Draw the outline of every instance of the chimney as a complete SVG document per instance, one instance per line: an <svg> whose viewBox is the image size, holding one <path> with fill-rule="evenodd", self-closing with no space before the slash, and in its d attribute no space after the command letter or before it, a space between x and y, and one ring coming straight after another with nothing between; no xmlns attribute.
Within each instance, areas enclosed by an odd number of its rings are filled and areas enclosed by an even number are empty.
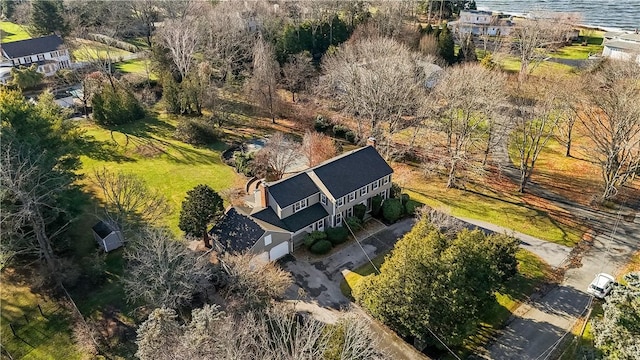
<svg viewBox="0 0 640 360"><path fill-rule="evenodd" d="M377 142L375 137L369 137L367 140L366 144L367 146L371 146L375 148L376 148L376 144Z"/></svg>
<svg viewBox="0 0 640 360"><path fill-rule="evenodd" d="M264 181L260 181L262 182L258 185L258 188L260 192L260 204L259 202L260 207L266 208L268 205L268 190L266 185Z"/></svg>

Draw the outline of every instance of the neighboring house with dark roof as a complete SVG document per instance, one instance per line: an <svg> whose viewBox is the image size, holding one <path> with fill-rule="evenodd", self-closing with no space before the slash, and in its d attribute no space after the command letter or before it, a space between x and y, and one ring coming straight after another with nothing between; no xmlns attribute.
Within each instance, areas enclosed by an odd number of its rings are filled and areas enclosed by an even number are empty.
<svg viewBox="0 0 640 360"><path fill-rule="evenodd" d="M284 256L300 244L306 234L316 230L323 231L327 228L342 226L345 219L354 216L354 206L360 204L367 206L367 212L371 211L371 199L378 194L384 199L390 196L392 169L373 146L369 145L343 154L287 178L273 182L262 181L253 194L252 201L247 204L251 209L231 208L220 223L210 231L226 251L250 251L272 261ZM288 252L284 253L286 240Z"/></svg>
<svg viewBox="0 0 640 360"><path fill-rule="evenodd" d="M615 59L630 60L634 60L640 64L640 34L636 33L615 32L608 32L604 34L603 51L602 56Z"/></svg>
<svg viewBox="0 0 640 360"><path fill-rule="evenodd" d="M37 71L47 76L52 76L60 69L71 67L71 60L68 49L64 46L62 38L56 34L42 37L0 44L0 54L2 58L0 61L0 67L9 68L23 66L29 67L33 64L37 64Z"/></svg>

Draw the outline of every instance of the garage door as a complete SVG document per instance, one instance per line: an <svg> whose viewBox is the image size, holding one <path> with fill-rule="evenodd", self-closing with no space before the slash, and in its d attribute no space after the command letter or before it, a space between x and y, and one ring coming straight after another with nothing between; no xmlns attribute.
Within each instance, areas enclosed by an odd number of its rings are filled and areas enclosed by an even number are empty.
<svg viewBox="0 0 640 360"><path fill-rule="evenodd" d="M270 261L274 261L284 256L289 253L289 246L288 242L284 242L280 244L271 249L269 253L270 255Z"/></svg>

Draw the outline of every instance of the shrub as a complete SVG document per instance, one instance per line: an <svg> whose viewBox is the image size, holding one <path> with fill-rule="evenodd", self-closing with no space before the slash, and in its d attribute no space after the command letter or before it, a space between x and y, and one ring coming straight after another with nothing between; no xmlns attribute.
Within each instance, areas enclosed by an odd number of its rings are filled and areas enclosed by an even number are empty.
<svg viewBox="0 0 640 360"><path fill-rule="evenodd" d="M319 231L313 231L313 232L306 235L304 239L304 243L307 248L311 248L313 245L319 241L328 239L327 238L327 234L325 232Z"/></svg>
<svg viewBox="0 0 640 360"><path fill-rule="evenodd" d="M333 130L332 128L333 134L337 137L345 137L345 134L350 130L346 127L341 125L334 125Z"/></svg>
<svg viewBox="0 0 640 360"><path fill-rule="evenodd" d="M104 85L101 91L95 94L92 100L93 114L94 119L101 125L119 125L129 123L144 118L145 114L143 109L139 102L132 92L122 88L117 88L114 90L110 85Z"/></svg>
<svg viewBox="0 0 640 360"><path fill-rule="evenodd" d="M401 187L396 183L392 183L390 194L390 197L393 198L399 198L401 193Z"/></svg>
<svg viewBox="0 0 640 360"><path fill-rule="evenodd" d="M384 219L391 223L395 222L402 216L403 207L400 199L395 198L391 198L384 201L382 205L382 211Z"/></svg>
<svg viewBox="0 0 640 360"><path fill-rule="evenodd" d="M185 118L180 121L175 132L175 137L180 140L186 143L196 145L205 145L214 143L220 139L220 132L214 128L213 124L206 120L200 118L194 119Z"/></svg>
<svg viewBox="0 0 640 360"><path fill-rule="evenodd" d="M319 240L314 244L309 249L311 253L320 255L328 253L331 249L332 248L332 244L330 241L326 240Z"/></svg>
<svg viewBox="0 0 640 360"><path fill-rule="evenodd" d="M417 208L421 207L423 205L422 204L414 200L409 200L404 204L406 214L413 215L415 214Z"/></svg>
<svg viewBox="0 0 640 360"><path fill-rule="evenodd" d="M362 204L358 204L353 207L354 209L354 216L363 221L366 213L367 208L366 205Z"/></svg>
<svg viewBox="0 0 640 360"><path fill-rule="evenodd" d="M362 229L362 221L358 218L354 216L346 219L346 223L350 228L353 232L354 232L358 231Z"/></svg>
<svg viewBox="0 0 640 360"><path fill-rule="evenodd" d="M372 205L371 203L372 209L372 214L373 216L377 216L381 213L380 212L382 205L382 197L379 195L374 195L376 196L372 197Z"/></svg>
<svg viewBox="0 0 640 360"><path fill-rule="evenodd" d="M342 226L340 227L328 228L326 231L327 239L332 243L330 244L336 245L340 244L346 241L348 237L348 230Z"/></svg>
<svg viewBox="0 0 640 360"><path fill-rule="evenodd" d="M235 167L237 171L247 176L253 176L253 164L255 153L247 153L247 154L237 151L239 152L235 152L233 156L234 162L233 166Z"/></svg>
<svg viewBox="0 0 640 360"><path fill-rule="evenodd" d="M323 117L322 115L318 115L314 123L314 129L319 132L324 132L331 126L328 120Z"/></svg>
<svg viewBox="0 0 640 360"><path fill-rule="evenodd" d="M401 201L403 205L407 203L408 202L410 198L408 194L401 194L400 197Z"/></svg>
<svg viewBox="0 0 640 360"><path fill-rule="evenodd" d="M356 136L354 132L350 130L346 132L344 136L346 140L353 144L357 143L356 142Z"/></svg>

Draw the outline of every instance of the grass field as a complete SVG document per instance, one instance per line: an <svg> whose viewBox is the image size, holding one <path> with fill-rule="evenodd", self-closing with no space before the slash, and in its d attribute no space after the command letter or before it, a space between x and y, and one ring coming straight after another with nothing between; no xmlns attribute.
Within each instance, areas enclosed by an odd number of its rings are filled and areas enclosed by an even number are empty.
<svg viewBox="0 0 640 360"><path fill-rule="evenodd" d="M531 71L530 69L530 74L535 76L540 75L547 75L553 73L562 74L566 74L571 73L576 70L571 66L554 62L548 61L544 61L537 66ZM518 73L520 70L521 64L520 60L512 56L508 56L498 62L504 71L512 73ZM534 65L530 65L530 68Z"/></svg>
<svg viewBox="0 0 640 360"><path fill-rule="evenodd" d="M496 174L492 174L485 180L486 186L475 184L468 184L466 190L445 188L446 180L440 177L426 177L414 171L411 181L404 188L405 192L413 199L434 208L445 210L454 216L467 217L486 221L545 240L569 246L573 246L581 239L582 233L578 227L568 221L569 215L561 209L556 208L540 199L529 194L519 194L514 184Z"/></svg>
<svg viewBox="0 0 640 360"><path fill-rule="evenodd" d="M150 61L142 59L135 59L119 62L114 65L115 69L123 73L137 74L146 78L148 74L150 80L157 80L158 76L154 73L151 72L150 65Z"/></svg>
<svg viewBox="0 0 640 360"><path fill-rule="evenodd" d="M98 147L93 153L82 157L82 172L90 177L95 169L105 167L112 171L120 171L137 175L146 182L149 187L160 192L168 199L172 212L166 220L166 224L178 235L179 231L177 227L180 207L187 191L199 184L207 184L219 192L235 185L241 185L243 180L235 174L233 169L221 161L220 154L226 145L220 143L214 147L208 148L192 146L171 138L178 120L165 117L148 119L116 129L112 132L89 122L83 122L82 127L88 135L93 136Z"/></svg>
<svg viewBox="0 0 640 360"><path fill-rule="evenodd" d="M70 316L66 308L62 307L46 295L38 294L31 291L29 285L23 282L20 275L15 274L14 269L5 269L0 276L2 285L0 289L1 328L2 359L34 359L42 360L49 359L53 360L62 359L83 359L82 353L74 345L69 321ZM10 324L15 327L17 338L12 334ZM43 309L44 317L38 309L38 304ZM5 352L11 355L5 358Z"/></svg>
<svg viewBox="0 0 640 360"><path fill-rule="evenodd" d="M3 43L16 41L30 39L31 37L24 27L20 25L11 22L5 21L0 21L0 34L1 42Z"/></svg>
<svg viewBox="0 0 640 360"><path fill-rule="evenodd" d="M113 62L119 61L120 58L132 54L132 53L124 50L106 45L99 42L83 39L75 39L75 48L72 52L72 55L75 61L89 61L99 59L105 59L110 58Z"/></svg>

